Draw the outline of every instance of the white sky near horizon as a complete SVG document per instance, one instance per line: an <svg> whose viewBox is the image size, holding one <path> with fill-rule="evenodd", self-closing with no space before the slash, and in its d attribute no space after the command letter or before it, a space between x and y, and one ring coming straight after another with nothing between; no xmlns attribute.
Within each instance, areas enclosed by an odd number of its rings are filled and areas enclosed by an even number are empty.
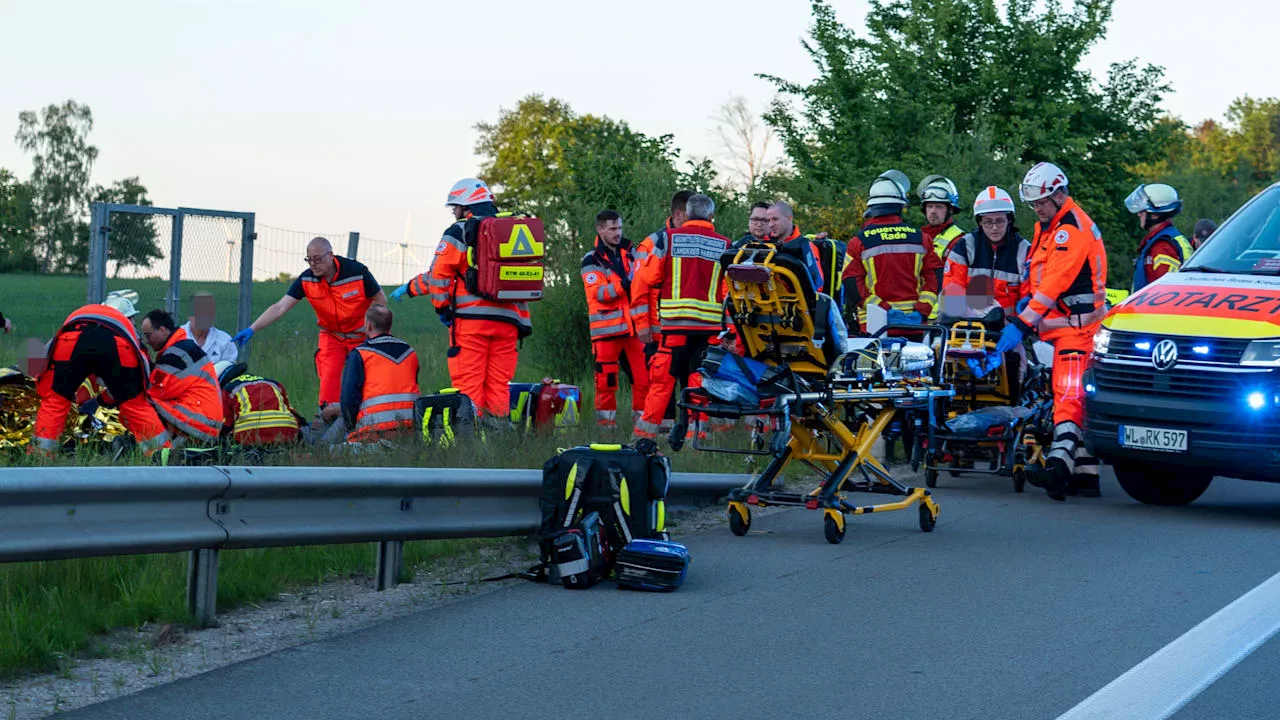
<svg viewBox="0 0 1280 720"><path fill-rule="evenodd" d="M489 0L479 3L382 1L0 0L0 164L27 178L31 163L13 141L19 112L72 98L91 106L96 123L90 141L101 150L92 179L99 184L137 174L156 205L254 211L260 223L309 231L361 231L365 237L399 242L412 215L412 244L430 247L451 218L441 204L451 183L477 171L475 122L495 120L499 112L533 91L567 100L576 112L607 115L651 136L671 132L686 155L716 155L712 116L730 96L742 95L761 111L774 92L755 72L807 81L815 71L800 43L811 21L805 0L722 0L625 3ZM1108 36L1087 60L1091 71L1130 57L1163 66L1175 90L1164 107L1189 122L1222 116L1230 100L1246 93L1257 97L1280 96L1274 56L1280 3L1258 1L1118 0ZM864 0L833 0L842 23L857 28L867 7Z"/></svg>

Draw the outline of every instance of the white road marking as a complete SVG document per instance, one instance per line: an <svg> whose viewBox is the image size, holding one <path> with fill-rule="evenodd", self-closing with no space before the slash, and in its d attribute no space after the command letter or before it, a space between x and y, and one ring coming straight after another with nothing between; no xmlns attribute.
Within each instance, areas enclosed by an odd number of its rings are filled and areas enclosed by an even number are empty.
<svg viewBox="0 0 1280 720"><path fill-rule="evenodd" d="M1108 719L1139 720L1160 720L1170 717L1268 640L1280 630L1280 573L1277 573L1161 649L1058 718L1058 720L1099 720Z"/></svg>

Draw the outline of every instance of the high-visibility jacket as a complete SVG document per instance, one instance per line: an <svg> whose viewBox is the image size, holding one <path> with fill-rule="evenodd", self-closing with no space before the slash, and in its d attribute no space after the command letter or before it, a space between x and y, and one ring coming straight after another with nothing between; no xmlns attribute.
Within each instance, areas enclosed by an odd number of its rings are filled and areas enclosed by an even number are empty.
<svg viewBox="0 0 1280 720"><path fill-rule="evenodd" d="M651 284L641 281L642 290L637 293L637 285L633 282L631 295L633 324L638 333L650 329L656 331L660 328L659 305L661 288L660 283ZM669 233L674 228L672 218L667 217L664 228L647 235L635 248L635 259L638 275L640 268L647 266L651 260L664 263L667 254Z"/></svg>
<svg viewBox="0 0 1280 720"><path fill-rule="evenodd" d="M419 364L417 354L405 341L390 335L382 335L370 339L353 350L344 369L343 396L344 415L358 399L352 431L348 435L348 441L361 442L375 439L380 435L413 428L413 405L419 394L418 376ZM359 381L358 398L351 397L351 389Z"/></svg>
<svg viewBox="0 0 1280 720"><path fill-rule="evenodd" d="M1092 333L1105 314L1107 259L1101 232L1093 222L1069 197L1048 225L1037 222L1029 260L1028 279L1022 295L1030 298L1028 305L1014 321L1026 332L1037 329L1041 339L1050 342L1064 335L1086 332Z"/></svg>
<svg viewBox="0 0 1280 720"><path fill-rule="evenodd" d="M904 224L899 214L870 218L849 242L844 273L846 281L852 279L855 283L858 322L866 324L866 307L876 304L886 310L895 309L905 312L915 311L925 318L929 317L937 303L939 278L942 262L916 229Z"/></svg>
<svg viewBox="0 0 1280 720"><path fill-rule="evenodd" d="M50 362L44 372L52 372L52 362L69 360L83 327L88 324L103 326L112 332L116 339L116 344L122 367L137 371L141 377L140 385L145 389L149 381L150 365L147 354L143 349L134 324L120 312L109 306L101 304L88 304L69 314L61 327L48 344L46 355ZM115 398L121 402L128 398ZM98 389L106 389L104 384Z"/></svg>
<svg viewBox="0 0 1280 720"><path fill-rule="evenodd" d="M218 440L225 418L223 400L214 367L198 344L180 328L173 332L164 347L160 350L151 374L149 397L163 421L185 435L205 443L210 443Z"/></svg>
<svg viewBox="0 0 1280 720"><path fill-rule="evenodd" d="M993 298L1006 311L1007 315L1011 315L1021 297L1027 258L1030 250L1030 243L1010 226L1000 243L994 244L980 231L964 234L960 240L950 245L950 251L946 257L944 291L951 292L955 288L967 293L972 279L980 277L990 278Z"/></svg>
<svg viewBox="0 0 1280 720"><path fill-rule="evenodd" d="M381 288L366 266L354 260L334 255L336 269L334 277L328 280L318 277L309 269L303 272L289 288L287 295L298 300L306 299L311 305L316 314L317 324L323 331L345 340L351 340L363 337L362 331L366 312Z"/></svg>
<svg viewBox="0 0 1280 720"><path fill-rule="evenodd" d="M645 296L651 287L659 287L659 318L661 334L694 334L719 332L723 325L723 296L721 258L731 245L729 239L715 232L713 223L701 220L691 220L684 225L671 230L667 238L665 256L660 256L655 252L635 274L632 286L632 299Z"/></svg>
<svg viewBox="0 0 1280 720"><path fill-rule="evenodd" d="M1151 230L1141 243L1135 262L1134 274L1131 291L1136 293L1148 284L1162 277L1169 272L1177 272L1194 251L1191 244L1177 229L1170 220L1166 220Z"/></svg>
<svg viewBox="0 0 1280 720"><path fill-rule="evenodd" d="M292 443L297 439L300 427L300 420L290 404L284 387L276 381L244 373L230 380L223 390L225 426L231 440L240 445L264 445Z"/></svg>
<svg viewBox="0 0 1280 720"><path fill-rule="evenodd" d="M636 266L633 247L630 241L624 237L615 251L609 247L597 236L594 249L583 257L580 269L587 301L590 327L590 336L593 341L613 337L635 335L635 322L630 297L630 289ZM636 315L647 317L648 309L643 306L635 311Z"/></svg>
<svg viewBox="0 0 1280 720"><path fill-rule="evenodd" d="M469 267L468 250L465 235L466 221L471 217L492 217L498 214L495 206L490 202L469 207L468 217L456 222L447 229L438 243L432 263L428 271L417 276L410 281L408 289L409 296L429 295L438 314L464 318L491 320L515 325L521 338L532 333L531 316L526 302L499 302L471 294L466 288L465 276Z"/></svg>
<svg viewBox="0 0 1280 720"><path fill-rule="evenodd" d="M945 262L947 250L956 239L966 234L949 219L946 223L939 225L926 225L921 228L921 232L926 241L930 242L935 253Z"/></svg>

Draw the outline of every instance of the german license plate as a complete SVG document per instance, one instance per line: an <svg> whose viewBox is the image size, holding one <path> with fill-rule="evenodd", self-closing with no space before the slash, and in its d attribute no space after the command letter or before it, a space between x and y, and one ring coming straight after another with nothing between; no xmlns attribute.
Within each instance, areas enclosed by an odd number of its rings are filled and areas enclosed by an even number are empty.
<svg viewBox="0 0 1280 720"><path fill-rule="evenodd" d="M1188 435L1187 431L1127 425L1122 425L1119 429L1119 441L1121 446L1128 448L1153 451L1178 453L1187 451Z"/></svg>

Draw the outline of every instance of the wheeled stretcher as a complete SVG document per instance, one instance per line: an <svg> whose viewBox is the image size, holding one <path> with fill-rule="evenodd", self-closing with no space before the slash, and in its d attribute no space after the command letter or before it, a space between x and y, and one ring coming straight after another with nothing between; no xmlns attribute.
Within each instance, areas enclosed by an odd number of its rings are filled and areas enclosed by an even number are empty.
<svg viewBox="0 0 1280 720"><path fill-rule="evenodd" d="M673 449L679 449L692 423L695 449L771 456L767 467L729 495L729 524L735 535L746 535L751 525L751 506L795 506L823 511L826 540L837 544L845 537L845 516L918 508L920 529L932 532L940 510L928 489L902 485L873 455L874 445L899 409L912 409L931 419L941 401L953 394L942 378L945 350L944 329L934 326L890 326L871 339L848 339L830 298L815 291L802 262L771 246L749 244L723 259L728 290L726 313L733 324L742 356L761 364L762 374L736 391L715 382L720 364L734 361L724 349L709 352L703 364L704 386L685 390L679 400L680 418L670 437ZM741 449L702 446L700 426L707 418L746 419L753 427L751 446ZM816 473L820 484L809 492L790 492L780 487L784 471L797 461ZM856 492L897 498L880 504L858 505L847 498Z"/></svg>

